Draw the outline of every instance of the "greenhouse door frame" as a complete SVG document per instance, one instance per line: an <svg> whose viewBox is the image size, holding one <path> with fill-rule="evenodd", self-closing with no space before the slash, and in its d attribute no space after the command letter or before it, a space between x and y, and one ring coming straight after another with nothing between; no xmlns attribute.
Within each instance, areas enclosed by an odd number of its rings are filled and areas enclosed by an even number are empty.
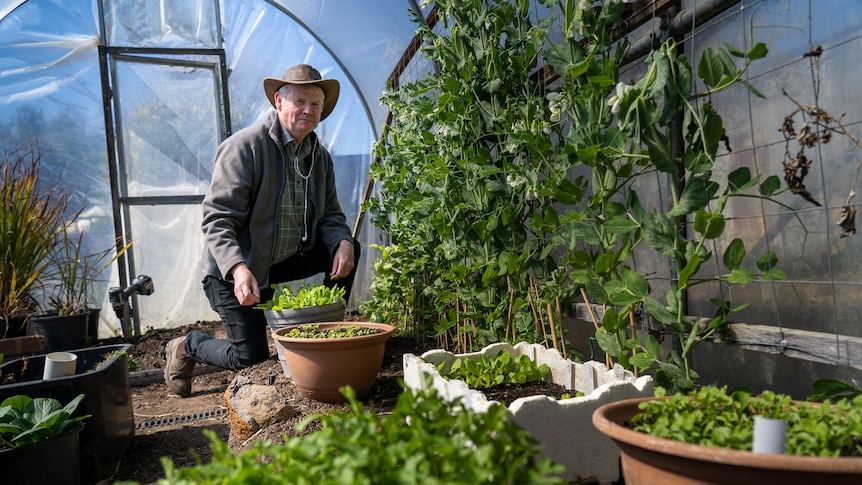
<svg viewBox="0 0 862 485"><path fill-rule="evenodd" d="M184 204L201 204L204 195L181 195L150 197L129 197L126 153L121 130L123 114L119 99L114 96L118 62L150 64L212 70L214 80L212 100L216 105L216 112L222 114L218 122L221 131L219 143L231 134L230 110L227 79L228 73L224 49L214 49L137 48L99 46L99 55L109 172L116 246L119 251L133 240L130 218L130 207ZM120 288L127 288L130 284L130 275L136 275L134 248L130 247L117 258ZM129 333L140 335L140 316L137 310L137 294L131 294L129 303L131 307L130 321L121 321L124 338ZM206 93L195 93L194 102L200 102L207 99Z"/></svg>

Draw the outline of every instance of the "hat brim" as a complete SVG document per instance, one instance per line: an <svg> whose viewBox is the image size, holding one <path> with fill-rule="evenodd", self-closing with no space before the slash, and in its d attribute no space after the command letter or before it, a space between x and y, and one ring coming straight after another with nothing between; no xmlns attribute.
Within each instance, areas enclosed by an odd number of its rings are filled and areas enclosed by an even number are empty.
<svg viewBox="0 0 862 485"><path fill-rule="evenodd" d="M263 86L268 99L272 106L275 106L275 94L280 88L286 84L305 85L318 85L324 92L324 105L321 114L321 121L325 119L333 110L337 102L340 91L340 85L338 81L334 79L328 79L308 81L293 81L289 82L279 78L272 78L268 77L263 80Z"/></svg>

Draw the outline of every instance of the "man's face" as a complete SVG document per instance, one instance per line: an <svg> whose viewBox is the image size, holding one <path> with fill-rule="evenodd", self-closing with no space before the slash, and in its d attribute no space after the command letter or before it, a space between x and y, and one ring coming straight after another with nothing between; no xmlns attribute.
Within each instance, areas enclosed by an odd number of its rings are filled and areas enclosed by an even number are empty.
<svg viewBox="0 0 862 485"><path fill-rule="evenodd" d="M324 102L324 93L320 87L312 85L296 85L288 84L278 91L274 97L276 109L281 122L294 139L300 142L318 126Z"/></svg>

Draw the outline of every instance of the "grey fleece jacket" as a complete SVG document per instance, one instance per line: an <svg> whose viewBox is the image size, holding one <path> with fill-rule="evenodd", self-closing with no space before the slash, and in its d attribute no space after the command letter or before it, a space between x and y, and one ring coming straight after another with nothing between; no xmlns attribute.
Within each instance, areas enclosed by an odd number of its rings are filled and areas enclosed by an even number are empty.
<svg viewBox="0 0 862 485"><path fill-rule="evenodd" d="M266 120L236 132L224 141L217 150L212 181L202 203L203 215L202 226L205 242L202 264L202 274L226 279L229 270L238 263L246 263L262 289L269 285L269 270L274 252L277 213L284 183L284 172L287 159L280 141L281 126L274 110ZM308 247L313 247L319 239L333 255L342 239L352 241L352 235L338 201L331 155L319 144L315 152L316 159L309 185L309 210L312 222L309 231ZM316 142L316 133L310 133L308 141Z"/></svg>

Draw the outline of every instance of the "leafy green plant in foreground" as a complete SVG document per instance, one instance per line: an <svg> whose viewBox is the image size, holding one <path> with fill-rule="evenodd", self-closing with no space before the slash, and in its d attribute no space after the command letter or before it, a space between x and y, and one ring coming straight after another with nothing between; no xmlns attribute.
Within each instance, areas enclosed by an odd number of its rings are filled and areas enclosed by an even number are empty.
<svg viewBox="0 0 862 485"><path fill-rule="evenodd" d="M787 424L785 454L812 456L862 456L862 395L851 399L843 398L834 402L826 401L820 404L793 401L789 396L768 391L753 396L746 390L727 391L726 387L705 386L697 391L678 393L663 400L648 401L640 405L641 412L630 420L635 430L654 436L701 445L751 451L755 416L786 420Z"/></svg>
<svg viewBox="0 0 862 485"><path fill-rule="evenodd" d="M444 371L445 363L439 364L438 369L444 377L451 379L461 379L472 389L485 389L500 386L542 381L548 376L550 371L547 364L538 365L525 354L520 355L514 359L508 352L501 352L491 359L481 355L474 359L470 358L458 358L453 362L448 371Z"/></svg>
<svg viewBox="0 0 862 485"><path fill-rule="evenodd" d="M510 420L503 405L492 405L485 414L462 408L459 401L444 404L433 389L417 393L402 392L392 413L384 416L362 408L350 388L342 388L349 401L349 410L307 418L297 426L300 433L313 422L319 422L321 428L305 436L286 438L284 444L275 444L270 441L255 441L249 450L234 454L211 430L204 431L210 439L213 456L211 463L176 469L170 458L161 458L167 476L159 484L251 484L258 485L291 483L297 485L383 483L446 485L488 483L511 484L565 484L557 475L564 468L548 459L535 458L540 446L528 432Z"/></svg>
<svg viewBox="0 0 862 485"><path fill-rule="evenodd" d="M31 398L25 395L16 395L8 398L0 404L0 441L4 447L17 448L44 441L53 437L59 436L75 428L78 422L83 420L90 416L80 416L72 418L72 414L85 396L81 394L64 406L58 401L52 398Z"/></svg>
<svg viewBox="0 0 862 485"><path fill-rule="evenodd" d="M273 310L277 311L295 309L325 305L339 302L343 300L345 293L345 289L341 287L335 286L331 288L321 285L302 284L295 294L289 284L273 284L272 287L275 291L272 299L264 303L255 306L255 308L266 310Z"/></svg>

